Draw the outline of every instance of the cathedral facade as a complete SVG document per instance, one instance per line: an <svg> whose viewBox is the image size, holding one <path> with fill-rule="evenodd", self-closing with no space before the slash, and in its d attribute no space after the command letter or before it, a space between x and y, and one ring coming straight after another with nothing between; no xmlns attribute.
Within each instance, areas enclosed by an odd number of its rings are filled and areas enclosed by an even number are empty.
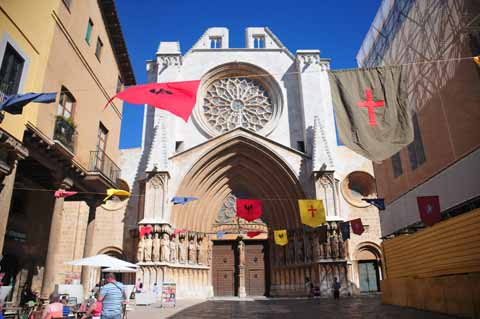
<svg viewBox="0 0 480 319"><path fill-rule="evenodd" d="M201 80L195 108L187 123L165 111L149 107L145 108L142 144L141 148L122 150L122 177L130 186L133 195L123 207L125 214L126 239L124 246L125 255L136 259L140 269L137 275L147 289L160 282L176 282L178 297L241 296L300 296L308 294L305 281L311 281L325 297L332 293L333 278L337 277L341 283L341 294L378 291L381 274L380 236L378 210L361 200L366 197L377 197L371 162L347 149L337 137L328 79L329 60L321 58L318 50L299 50L292 54L269 29L263 28L246 28L246 44L244 48L229 48L229 31L225 28L209 28L190 50L182 55L179 42L160 42L155 59L147 62L148 82L161 82ZM326 234L302 224L297 203L298 199L322 199L325 206L328 230ZM235 202L237 198L261 199L263 207L263 217L249 223L237 218ZM366 230L361 236L352 234L350 240L342 241L338 222L361 218ZM273 230L287 229L288 244L280 247L273 242ZM185 204L174 205L171 200L174 196L191 196L199 199Z"/></svg>

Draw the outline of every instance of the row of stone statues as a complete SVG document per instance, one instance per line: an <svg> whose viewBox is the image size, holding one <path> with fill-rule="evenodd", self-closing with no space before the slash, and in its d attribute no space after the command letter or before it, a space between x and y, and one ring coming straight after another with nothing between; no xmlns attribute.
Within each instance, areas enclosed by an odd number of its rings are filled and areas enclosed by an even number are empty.
<svg viewBox="0 0 480 319"><path fill-rule="evenodd" d="M301 264L328 259L342 259L346 258L345 253L345 244L339 231L336 227L329 227L328 231L324 232L316 230L307 232L302 230L294 231L290 231L288 235L289 241L287 245L283 246L275 245L274 256L273 260L275 265L279 266L293 264Z"/></svg>
<svg viewBox="0 0 480 319"><path fill-rule="evenodd" d="M212 246L211 242L208 238L200 236L192 238L187 242L185 236L171 236L167 233L162 233L160 239L160 233L156 233L152 234L149 234L141 238L138 245L137 254L137 262L162 262L188 264L208 265L211 253Z"/></svg>

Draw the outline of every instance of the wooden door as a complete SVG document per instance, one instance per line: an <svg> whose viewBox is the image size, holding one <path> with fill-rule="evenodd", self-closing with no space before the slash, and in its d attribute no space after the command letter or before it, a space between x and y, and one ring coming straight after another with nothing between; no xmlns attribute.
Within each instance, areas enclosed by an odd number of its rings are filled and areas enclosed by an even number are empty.
<svg viewBox="0 0 480 319"><path fill-rule="evenodd" d="M235 259L234 248L233 243L215 243L213 247L212 262L212 278L215 296L235 296Z"/></svg>
<svg viewBox="0 0 480 319"><path fill-rule="evenodd" d="M263 243L253 242L251 243L247 242L245 248L245 261L246 265L245 270L245 281L246 291L247 295L254 296L261 296L265 295L265 288L266 284L265 275L265 246Z"/></svg>
<svg viewBox="0 0 480 319"><path fill-rule="evenodd" d="M359 265L359 272L360 292L375 292L379 290L377 269L377 265L376 261L366 261L368 262L360 261L358 267Z"/></svg>

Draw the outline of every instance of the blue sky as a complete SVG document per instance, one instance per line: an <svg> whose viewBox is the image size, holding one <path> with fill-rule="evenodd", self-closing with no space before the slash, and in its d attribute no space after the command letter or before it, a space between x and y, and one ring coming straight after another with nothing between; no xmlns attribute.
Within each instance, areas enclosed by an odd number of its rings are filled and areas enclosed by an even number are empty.
<svg viewBox="0 0 480 319"><path fill-rule="evenodd" d="M230 47L244 47L244 33L246 27L255 27L268 26L293 54L297 49L319 49L322 58L332 58L331 65L333 69L356 67L355 57L382 0L309 0L295 1L273 0L208 1L200 0L175 0L171 1L141 0L137 1L127 0L117 0L116 4L134 71L138 83L146 83L145 61L153 58L160 41L180 41L182 52L186 52L208 27L227 27L230 31ZM143 107L138 105L125 105L123 115L120 148L140 147L143 116Z"/></svg>

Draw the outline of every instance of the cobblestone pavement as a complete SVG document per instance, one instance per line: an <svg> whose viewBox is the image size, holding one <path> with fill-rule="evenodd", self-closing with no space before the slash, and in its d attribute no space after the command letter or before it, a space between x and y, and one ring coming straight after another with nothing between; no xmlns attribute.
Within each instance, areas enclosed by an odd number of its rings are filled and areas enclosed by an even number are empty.
<svg viewBox="0 0 480 319"><path fill-rule="evenodd" d="M408 308L386 305L382 305L378 296L372 297L344 298L338 301L330 299L275 299L241 300L216 300L188 302L180 302L175 309L162 309L155 306L143 311L136 310L129 315L128 319L170 318L174 319L213 318L217 319L226 318L250 319L259 318L289 319L312 318L331 319L335 318L362 319L384 318L407 319L444 319L453 317L435 313Z"/></svg>

